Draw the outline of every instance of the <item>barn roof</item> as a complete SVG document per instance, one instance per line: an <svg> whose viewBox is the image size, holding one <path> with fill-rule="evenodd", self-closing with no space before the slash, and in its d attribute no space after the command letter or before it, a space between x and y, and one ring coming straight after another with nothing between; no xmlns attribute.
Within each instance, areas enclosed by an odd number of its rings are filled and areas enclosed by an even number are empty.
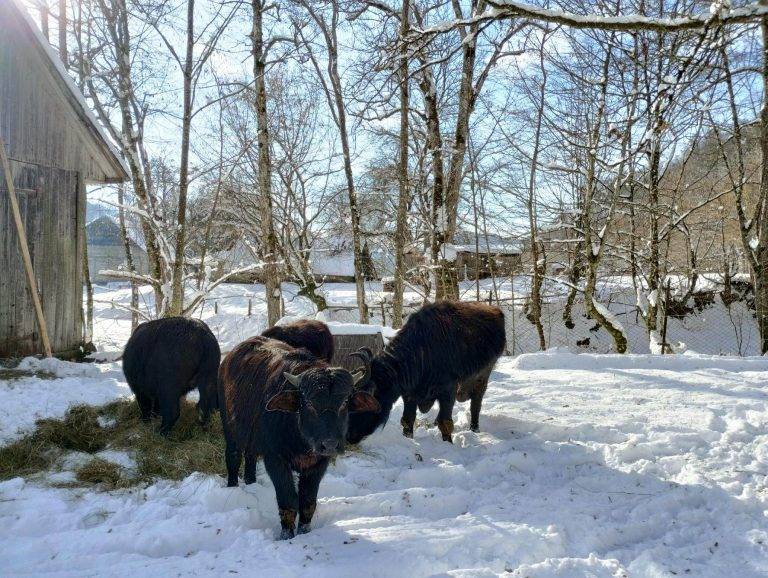
<svg viewBox="0 0 768 578"><path fill-rule="evenodd" d="M128 179L129 170L121 155L108 137L87 103L83 95L66 70L63 64L27 11L22 0L9 0L9 6L19 14L19 20L33 41L32 43L41 53L43 62L47 64L50 72L56 83L62 91L78 117L84 125L93 142L102 153L112 172L106 175L105 182L122 182Z"/></svg>

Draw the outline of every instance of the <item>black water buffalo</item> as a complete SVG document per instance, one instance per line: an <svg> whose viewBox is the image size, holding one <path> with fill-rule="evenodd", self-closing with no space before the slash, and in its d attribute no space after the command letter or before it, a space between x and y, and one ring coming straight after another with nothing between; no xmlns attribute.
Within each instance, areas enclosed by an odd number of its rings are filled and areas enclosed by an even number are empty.
<svg viewBox="0 0 768 578"><path fill-rule="evenodd" d="M262 337L253 337L240 344L225 357L219 372L218 386L220 411L226 442L226 462L229 486L237 486L241 459L245 456L245 481L247 485L255 480L256 463L259 456L263 457L265 468L275 488L282 529L281 539L294 537L297 512L299 516L298 533L308 532L315 509L318 487L331 459L344 451L349 415L354 412L377 412L380 406L372 395L355 387L357 381L368 379L367 374L352 374L344 369L330 367L303 348L296 349L283 342ZM293 477L294 470L299 475L297 492Z"/></svg>
<svg viewBox="0 0 768 578"><path fill-rule="evenodd" d="M505 347L504 315L499 308L485 304L442 301L427 305L409 317L407 323L380 353L374 357L369 350L363 349L356 353L365 360L371 375L370 382L359 384L373 393L383 409L378 414L363 414L352 416L347 438L350 443L357 443L386 423L392 406L399 397L403 396L404 408L401 424L405 436L412 438L417 408L424 412L428 411L436 401L440 404L436 423L445 441L452 441L453 424L452 412L455 401L471 401L471 430L478 431L481 405L490 373Z"/></svg>
<svg viewBox="0 0 768 578"><path fill-rule="evenodd" d="M196 387L200 395L198 406L201 423L207 423L210 412L217 408L216 379L221 356L217 340L207 325L202 321L181 317L169 317L146 322L139 325L128 340L123 353L123 371L127 381L137 400L143 421L148 421L154 415L161 415L160 434L168 435L180 414L180 398Z"/></svg>
<svg viewBox="0 0 768 578"><path fill-rule="evenodd" d="M292 323L280 326L274 326L264 331L261 336L279 340L296 348L302 347L308 350L316 357L330 363L334 354L334 344L333 337L327 325L321 321L313 320L300 320Z"/></svg>

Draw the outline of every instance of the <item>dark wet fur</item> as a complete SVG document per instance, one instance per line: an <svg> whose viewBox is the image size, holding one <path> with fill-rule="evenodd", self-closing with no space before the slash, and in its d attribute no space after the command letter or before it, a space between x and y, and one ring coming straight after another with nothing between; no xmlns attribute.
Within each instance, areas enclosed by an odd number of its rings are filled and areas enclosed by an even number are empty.
<svg viewBox="0 0 768 578"><path fill-rule="evenodd" d="M149 420L152 415L162 416L160 432L167 435L178 418L180 409L180 398L196 387L200 394L199 409L201 421L206 422L211 411L217 409L216 379L221 355L217 340L207 325L202 321L181 317L171 317L149 321L138 326L127 343L123 353L123 370L127 381L136 398L144 420Z"/></svg>
<svg viewBox="0 0 768 578"><path fill-rule="evenodd" d="M334 344L333 337L327 325L321 321L313 320L300 320L293 323L281 326L274 326L262 332L262 336L279 340L296 348L304 347L319 359L329 362L333 359L334 351Z"/></svg>
<svg viewBox="0 0 768 578"><path fill-rule="evenodd" d="M351 417L347 438L352 443L357 443L387 423L391 407L400 396L404 397L404 434L411 434L417 406L427 412L436 400L441 404L437 422L445 424L441 429L444 439L450 439L451 413L455 401L470 399L472 403L472 429L477 429L480 407L490 373L505 347L504 315L499 308L485 304L442 301L427 305L409 317L407 322L395 337L373 360L370 387L381 406L381 412L377 414L357 414Z"/></svg>
<svg viewBox="0 0 768 578"><path fill-rule="evenodd" d="M237 486L241 459L245 457L245 484L254 482L257 459L263 458L266 470L275 488L283 530L281 537L288 538L294 535L293 523L298 511L300 533L308 530L316 505L317 490L331 457L343 451L349 416L359 395L376 404L367 392L353 392L353 376L342 368L332 368L303 348L294 348L283 342L259 336L251 338L240 344L225 357L219 372L219 405L226 442L226 460L229 486ZM284 374L303 375L298 386L292 386ZM292 471L300 473L297 493Z"/></svg>

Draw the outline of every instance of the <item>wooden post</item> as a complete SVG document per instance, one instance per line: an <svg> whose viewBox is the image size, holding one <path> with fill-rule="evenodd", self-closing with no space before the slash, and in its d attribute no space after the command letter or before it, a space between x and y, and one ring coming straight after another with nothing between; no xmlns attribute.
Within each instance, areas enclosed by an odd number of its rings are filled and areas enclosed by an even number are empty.
<svg viewBox="0 0 768 578"><path fill-rule="evenodd" d="M29 288L33 302L46 357L52 357L52 350L34 273L28 246L28 242L21 216L12 175L10 164L2 138L0 136L0 159L4 173L18 237Z"/></svg>
<svg viewBox="0 0 768 578"><path fill-rule="evenodd" d="M668 310L670 295L670 280L668 279L665 287L664 308L664 314L661 339L662 339L661 349L662 347L662 355L666 353L668 348L667 339ZM668 351L671 353L671 346Z"/></svg>
<svg viewBox="0 0 768 578"><path fill-rule="evenodd" d="M247 316L250 317L252 316L252 300L250 297L248 300L248 307Z"/></svg>

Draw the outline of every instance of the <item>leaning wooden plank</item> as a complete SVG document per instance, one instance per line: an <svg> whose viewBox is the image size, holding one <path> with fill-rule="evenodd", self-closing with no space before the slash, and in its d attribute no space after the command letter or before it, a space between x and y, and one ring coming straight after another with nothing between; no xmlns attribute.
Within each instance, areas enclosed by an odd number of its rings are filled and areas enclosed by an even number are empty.
<svg viewBox="0 0 768 578"><path fill-rule="evenodd" d="M52 357L52 351L46 324L39 296L32 264L29 252L26 234L21 217L10 165L3 140L0 137L0 159L5 176L12 211L15 223L29 288L33 301L46 357Z"/></svg>

